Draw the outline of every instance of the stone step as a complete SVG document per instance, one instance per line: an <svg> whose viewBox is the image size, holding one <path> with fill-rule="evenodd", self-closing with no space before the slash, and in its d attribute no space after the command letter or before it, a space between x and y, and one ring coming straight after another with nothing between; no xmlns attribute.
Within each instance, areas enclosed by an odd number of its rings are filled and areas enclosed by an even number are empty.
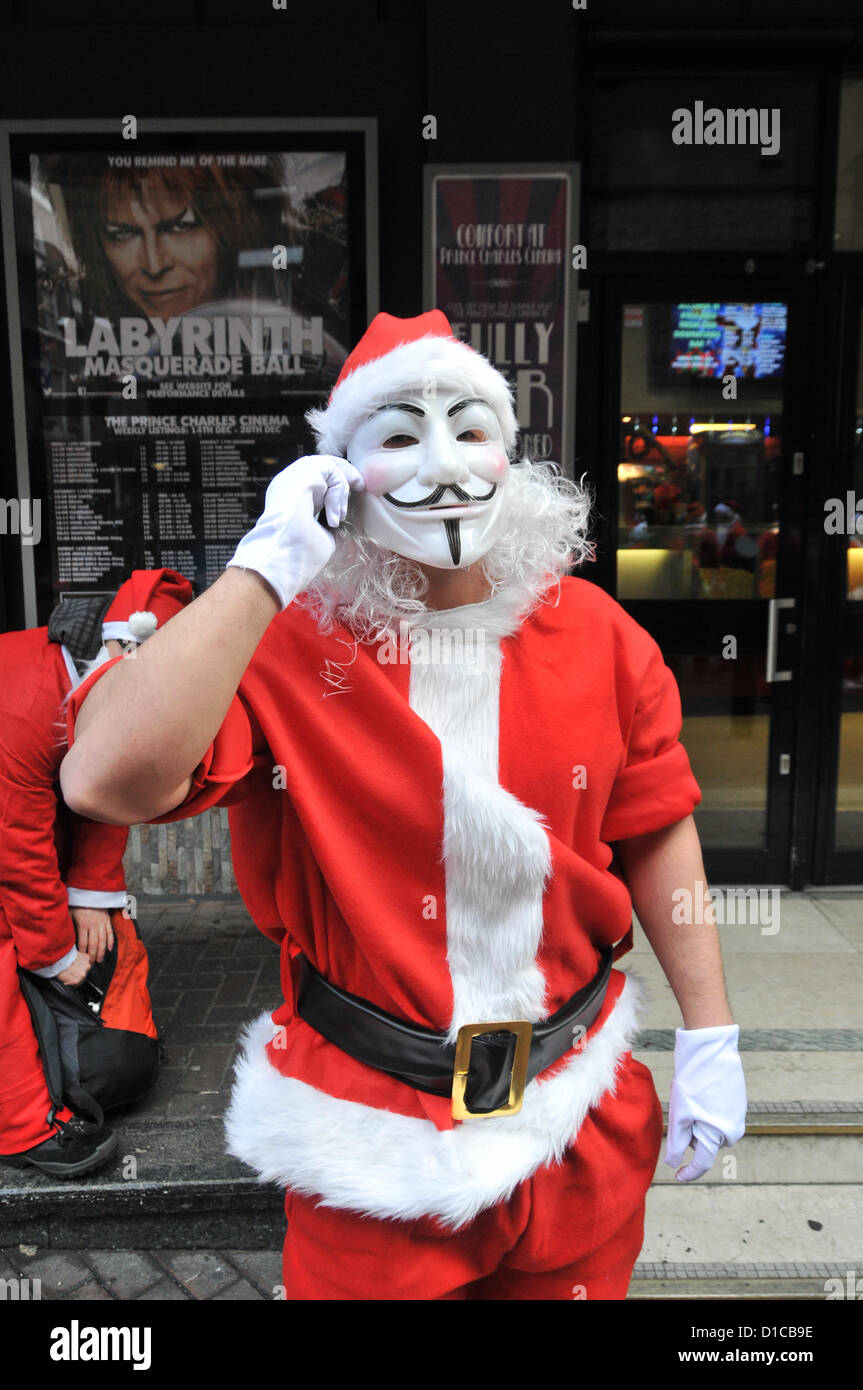
<svg viewBox="0 0 863 1390"><path fill-rule="evenodd" d="M221 1120L203 1116L193 1120L141 1119L130 1114L115 1124L121 1141L116 1156L103 1172L66 1183L35 1172L3 1168L0 1177L0 1246L23 1243L60 1248L149 1248L227 1246L269 1249L283 1224L282 1197L277 1187L261 1186L242 1164L225 1154ZM779 1116L784 1125L752 1130L731 1150L721 1151L712 1169L694 1184L679 1184L660 1154L647 1209L652 1241L661 1248L660 1260L670 1258L662 1231L711 1233L718 1221L721 1235L748 1223L759 1231L776 1203L796 1220L808 1203L814 1220L823 1196L831 1220L846 1207L859 1235L860 1266L863 1271L863 1217L861 1197L861 1145L855 1125L850 1133L843 1128L847 1119L860 1117L837 1101L830 1107L761 1113L758 1118ZM802 1250L794 1245L790 1255L802 1259ZM816 1247L819 1243L810 1230L806 1238ZM712 1233L706 1247L715 1253Z"/></svg>
<svg viewBox="0 0 863 1390"><path fill-rule="evenodd" d="M696 1264L665 1264L640 1261L635 1264L627 1300L704 1301L753 1300L774 1301L840 1301L857 1300L863 1297L863 1267L848 1270L843 1264L819 1263L742 1263L735 1265L716 1262Z"/></svg>
<svg viewBox="0 0 863 1390"><path fill-rule="evenodd" d="M735 1021L740 1025L741 1034L778 1030L803 1033L828 1029L859 1031L860 999L863 992L863 910L859 899L845 903L815 904L805 898L782 894L780 918L765 928L755 922L719 927L725 978ZM644 1025L653 1029L673 1029L680 1025L680 1010L658 960L639 926L635 927L633 951L621 959L619 967L639 977L648 988Z"/></svg>
<svg viewBox="0 0 863 1390"><path fill-rule="evenodd" d="M793 1101L750 1101L747 1108L746 1125L747 1134L818 1134L822 1133L851 1135L860 1133L863 1128L863 1105L855 1101L820 1099ZM664 1125L667 1126L668 1104L662 1103Z"/></svg>
<svg viewBox="0 0 863 1390"><path fill-rule="evenodd" d="M855 1126L848 1132L841 1126L809 1126L804 1123L797 1126L762 1130L749 1128L746 1135L732 1149L721 1149L712 1168L697 1181L697 1186L776 1184L854 1184L861 1180L861 1128ZM674 1169L664 1163L665 1145L665 1140L655 1172L654 1183L687 1186L676 1182ZM691 1156L690 1152L684 1159L684 1164Z"/></svg>
<svg viewBox="0 0 863 1390"><path fill-rule="evenodd" d="M832 1105L838 1101L855 1105L863 1113L863 1030L815 1030L805 1033L777 1030L765 1035L749 1032L741 1035L740 1052L751 1115L756 1106L788 1104L794 1111L803 1106L818 1108L826 1102ZM668 1101L673 1074L673 1031L655 1030L640 1034L632 1055L651 1071L660 1099Z"/></svg>
<svg viewBox="0 0 863 1390"><path fill-rule="evenodd" d="M707 1184L703 1179L693 1184L655 1183L648 1192L642 1263L695 1265L711 1261L736 1265L742 1262L799 1262L838 1265L844 1270L855 1269L863 1275L863 1183L749 1183L730 1182Z"/></svg>
<svg viewBox="0 0 863 1390"><path fill-rule="evenodd" d="M863 1063L855 1049L863 1039L860 1029L826 1030L773 1030L768 1033L749 1032L740 1039L749 1101L746 1136L730 1150L722 1150L712 1170L699 1180L699 1185L771 1183L843 1183L859 1181L863 1172L860 1140L863 1135ZM639 1037L640 1046L632 1054L651 1070L666 1118L673 1068L673 1030L645 1030ZM654 1181L661 1184L675 1183L674 1174L660 1158ZM759 1050L768 1041L774 1050Z"/></svg>
<svg viewBox="0 0 863 1390"><path fill-rule="evenodd" d="M130 1116L114 1124L120 1139L117 1153L105 1169L91 1176L64 1182L33 1171L0 1167L0 1247L22 1244L65 1249L241 1248L250 1250L279 1248L284 1232L284 1198L277 1187L259 1184L247 1167L225 1154L222 1122L213 1118L179 1121L137 1120Z"/></svg>
<svg viewBox="0 0 863 1390"><path fill-rule="evenodd" d="M853 1183L859 1181L863 1172L860 1137L863 1133L863 1107L856 1102L819 1100L788 1102L751 1102L748 1109L746 1135L733 1148L721 1150L712 1168L698 1180L699 1185L726 1184L730 1181L745 1185L757 1183ZM660 1183L675 1183L674 1171L664 1163L664 1142L653 1180ZM667 1135L667 1106L663 1105L664 1131Z"/></svg>

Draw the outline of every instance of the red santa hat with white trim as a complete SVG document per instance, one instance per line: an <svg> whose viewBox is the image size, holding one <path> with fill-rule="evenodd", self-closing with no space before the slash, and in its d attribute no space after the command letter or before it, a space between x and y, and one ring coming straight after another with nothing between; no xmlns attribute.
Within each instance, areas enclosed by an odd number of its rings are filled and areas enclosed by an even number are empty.
<svg viewBox="0 0 863 1390"><path fill-rule="evenodd" d="M120 588L106 611L102 625L102 640L134 641L141 643L194 598L193 589L188 579L171 569L162 568L153 570L134 570L130 578Z"/></svg>
<svg viewBox="0 0 863 1390"><path fill-rule="evenodd" d="M319 453L344 457L347 445L355 430L371 412L407 391L456 390L486 400L498 416L508 452L513 450L518 430L509 382L486 358L456 337L445 315L437 309L412 318L399 318L379 312L345 362L325 408L311 409L305 416L315 434Z"/></svg>

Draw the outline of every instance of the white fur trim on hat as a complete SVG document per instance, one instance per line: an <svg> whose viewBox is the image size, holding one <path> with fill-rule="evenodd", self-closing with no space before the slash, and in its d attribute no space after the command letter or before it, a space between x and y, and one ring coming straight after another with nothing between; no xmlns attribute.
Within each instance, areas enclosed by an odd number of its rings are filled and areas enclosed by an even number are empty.
<svg viewBox="0 0 863 1390"><path fill-rule="evenodd" d="M130 640L132 636L129 627L128 621L122 621L117 620L103 623L102 628L102 638L104 643L110 640L114 640L122 642Z"/></svg>
<svg viewBox="0 0 863 1390"><path fill-rule="evenodd" d="M316 436L319 453L342 457L350 439L357 428L373 411L407 391L422 392L431 381L440 389L462 390L488 401L498 417L508 453L514 449L518 428L512 401L512 390L503 375L483 356L460 341L428 334L423 338L401 344L384 356L360 366L335 388L328 406L307 411L306 419Z"/></svg>

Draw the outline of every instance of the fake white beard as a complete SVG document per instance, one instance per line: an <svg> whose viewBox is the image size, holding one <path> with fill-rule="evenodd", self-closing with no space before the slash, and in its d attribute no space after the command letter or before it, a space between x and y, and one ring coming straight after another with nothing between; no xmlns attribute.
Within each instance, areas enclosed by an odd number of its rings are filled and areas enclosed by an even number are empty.
<svg viewBox="0 0 863 1390"><path fill-rule="evenodd" d="M511 467L502 498L503 532L478 564L490 585L489 597L512 598L520 618L532 609L544 593L572 568L594 558L594 543L586 539L592 501L589 489L562 476L556 465L523 460ZM362 641L374 642L398 631L398 622L420 623L431 611L423 600L429 584L419 565L372 540L352 522L350 504L347 519L340 527L335 553L310 587L295 600L316 618L320 632L328 633L338 621Z"/></svg>
<svg viewBox="0 0 863 1390"><path fill-rule="evenodd" d="M82 683L93 671L97 669L107 661L113 659L104 642L95 657L90 660L85 666L78 683Z"/></svg>
<svg viewBox="0 0 863 1390"><path fill-rule="evenodd" d="M86 663L82 673L70 687L63 700L61 708L64 709L73 691L86 680L89 675L108 661L112 659L112 655L103 642L95 657Z"/></svg>

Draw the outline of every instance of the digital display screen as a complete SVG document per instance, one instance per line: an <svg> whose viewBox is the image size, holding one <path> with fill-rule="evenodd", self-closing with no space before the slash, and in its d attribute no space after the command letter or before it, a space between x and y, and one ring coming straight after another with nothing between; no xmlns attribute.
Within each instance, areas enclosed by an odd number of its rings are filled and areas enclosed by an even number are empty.
<svg viewBox="0 0 863 1390"><path fill-rule="evenodd" d="M725 303L691 302L672 305L669 350L667 369L672 380L720 379L728 375L755 380L779 380L783 376L787 325L787 305L783 303Z"/></svg>

